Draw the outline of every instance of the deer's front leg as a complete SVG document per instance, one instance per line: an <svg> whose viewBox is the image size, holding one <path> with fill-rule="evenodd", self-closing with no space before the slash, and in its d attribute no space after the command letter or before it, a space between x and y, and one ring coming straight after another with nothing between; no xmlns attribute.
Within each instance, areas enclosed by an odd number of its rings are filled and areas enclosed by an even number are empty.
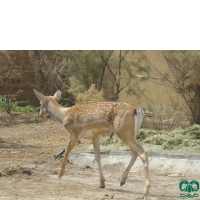
<svg viewBox="0 0 200 200"><path fill-rule="evenodd" d="M100 151L99 142L99 138L97 137L93 139L93 143L95 154L95 158L97 162L99 170L100 178L100 188L105 188L105 179L102 173L101 163L100 158Z"/></svg>
<svg viewBox="0 0 200 200"><path fill-rule="evenodd" d="M78 138L72 138L74 139L71 138L68 145L67 150L66 148L64 157L59 173L58 178L62 177L64 173L65 169L66 161L67 163L68 156L70 152L76 144L78 140Z"/></svg>

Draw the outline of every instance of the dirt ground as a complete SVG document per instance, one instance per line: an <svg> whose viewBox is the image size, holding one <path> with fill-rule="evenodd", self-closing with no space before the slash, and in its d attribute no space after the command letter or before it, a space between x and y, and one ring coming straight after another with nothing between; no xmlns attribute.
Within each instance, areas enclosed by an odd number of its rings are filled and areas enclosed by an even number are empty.
<svg viewBox="0 0 200 200"><path fill-rule="evenodd" d="M60 124L49 119L43 120L39 119L35 114L15 114L10 116L5 113L0 113L0 189L0 200L35 199L63 200L84 199L90 200L101 199L117 199L122 200L137 199L141 199L144 187L144 177L142 173L130 172L126 183L123 187L119 186L119 181L123 170L117 170L108 166L103 168L103 172L106 179L106 189L99 189L99 174L98 170L89 167L81 168L70 163L67 164L65 173L60 181L57 177L58 171L62 162L62 158L55 159L54 155L67 145L68 139L68 134ZM200 177L167 176L162 175L151 174L151 183L150 194L146 199L154 200L155 199L161 200L168 199L184 199L180 197L179 183L183 180L195 180L200 181ZM75 152L86 150L91 145L91 141L84 140L72 150ZM9 167L18 165L29 171L17 171L10 174L5 172ZM199 197L194 199L200 199Z"/></svg>

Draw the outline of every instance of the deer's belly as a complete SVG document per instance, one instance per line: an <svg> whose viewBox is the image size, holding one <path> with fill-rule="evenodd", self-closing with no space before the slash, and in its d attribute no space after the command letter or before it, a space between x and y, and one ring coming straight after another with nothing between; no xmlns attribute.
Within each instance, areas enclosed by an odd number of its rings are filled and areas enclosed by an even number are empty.
<svg viewBox="0 0 200 200"><path fill-rule="evenodd" d="M110 132L110 131L111 130L107 129L101 128L103 129L93 129L81 131L83 132L80 134L80 138L79 139L83 138L84 139L92 139L99 136L99 135L103 135L102 134Z"/></svg>

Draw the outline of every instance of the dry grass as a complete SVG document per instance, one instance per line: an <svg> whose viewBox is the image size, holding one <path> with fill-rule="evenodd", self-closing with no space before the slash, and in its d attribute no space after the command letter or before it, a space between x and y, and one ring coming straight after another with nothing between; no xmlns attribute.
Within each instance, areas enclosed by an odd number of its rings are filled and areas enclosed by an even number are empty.
<svg viewBox="0 0 200 200"><path fill-rule="evenodd" d="M55 143L50 141L45 141L33 140L29 140L23 143L25 145L40 146L51 146Z"/></svg>
<svg viewBox="0 0 200 200"><path fill-rule="evenodd" d="M20 165L16 165L16 166L12 164L11 165L4 169L0 172L0 176L7 176L17 174L21 174L32 175L33 173L31 169L24 167Z"/></svg>
<svg viewBox="0 0 200 200"><path fill-rule="evenodd" d="M171 152L200 153L200 125L195 124L195 125L185 129L169 131L165 131L151 130L141 129L139 134L136 136L137 140L145 149L149 150L167 152ZM102 137L101 141L101 145L112 150L130 150L125 146L122 141L115 136L110 140L109 136L105 136L107 137Z"/></svg>

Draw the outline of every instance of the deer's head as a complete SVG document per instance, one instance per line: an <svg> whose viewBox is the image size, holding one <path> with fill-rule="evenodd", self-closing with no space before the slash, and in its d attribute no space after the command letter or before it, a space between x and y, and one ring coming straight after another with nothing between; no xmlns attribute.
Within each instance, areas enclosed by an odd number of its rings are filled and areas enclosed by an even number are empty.
<svg viewBox="0 0 200 200"><path fill-rule="evenodd" d="M60 101L61 95L61 91L59 90L53 95L55 96L46 96L39 92L34 89L34 91L37 97L40 101L40 110L38 114L39 117L44 117L49 114L50 114L50 110L49 110L51 106L52 102L52 99L57 102L59 99Z"/></svg>

